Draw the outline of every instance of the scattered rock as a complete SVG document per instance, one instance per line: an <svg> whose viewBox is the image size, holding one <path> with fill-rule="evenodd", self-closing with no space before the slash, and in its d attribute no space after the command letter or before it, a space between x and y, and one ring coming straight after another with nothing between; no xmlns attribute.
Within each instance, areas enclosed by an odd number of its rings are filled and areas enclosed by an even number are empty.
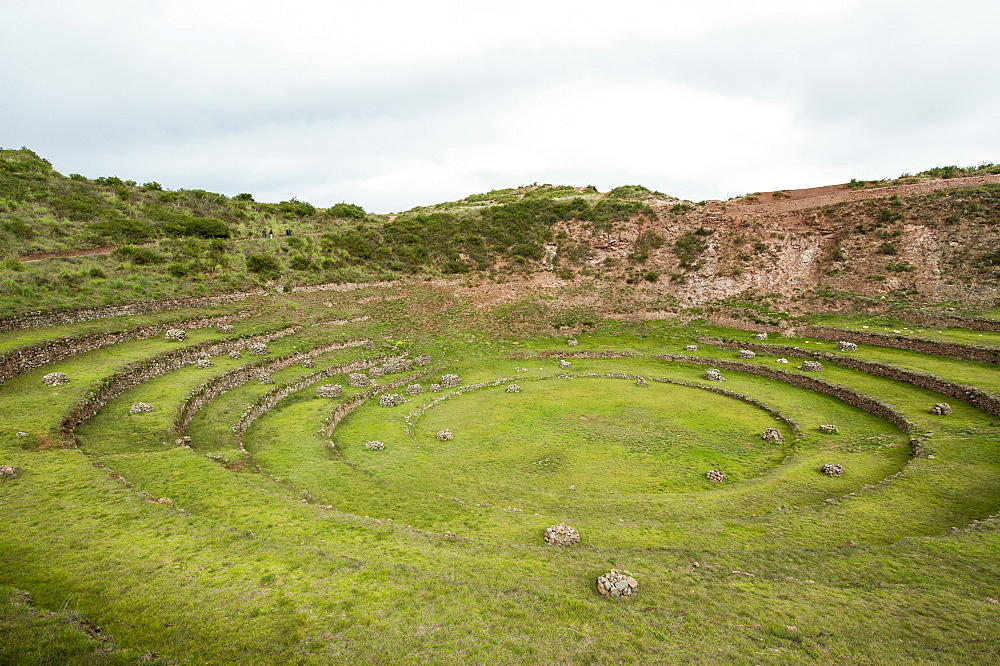
<svg viewBox="0 0 1000 666"><path fill-rule="evenodd" d="M568 361L564 360L560 360L559 363L559 367L562 369L568 369L572 367L572 363Z"/></svg>
<svg viewBox="0 0 1000 666"><path fill-rule="evenodd" d="M636 386L643 387L644 387L648 386L648 382L644 377L640 376L638 376L635 382Z"/></svg>
<svg viewBox="0 0 1000 666"><path fill-rule="evenodd" d="M418 356L414 360L414 365L419 366L426 366L430 364L432 360L432 356L429 354L423 354Z"/></svg>
<svg viewBox="0 0 1000 666"><path fill-rule="evenodd" d="M744 572L738 570L734 570L730 573L733 575L736 575L748 578L755 578L755 574Z"/></svg>
<svg viewBox="0 0 1000 666"><path fill-rule="evenodd" d="M195 366L200 369L205 369L209 368L213 365L211 360L207 358L196 359Z"/></svg>
<svg viewBox="0 0 1000 666"><path fill-rule="evenodd" d="M743 359L754 359L756 355L752 350L740 349L738 352L738 358Z"/></svg>
<svg viewBox="0 0 1000 666"><path fill-rule="evenodd" d="M436 434L436 439L442 441L450 441L454 438L452 432L448 429L443 429Z"/></svg>
<svg viewBox="0 0 1000 666"><path fill-rule="evenodd" d="M704 379L710 381L726 381L722 374L720 370L715 368L709 368L704 375Z"/></svg>
<svg viewBox="0 0 1000 666"><path fill-rule="evenodd" d="M858 347L856 343L845 341L838 341L837 345L837 349L841 351L857 351Z"/></svg>
<svg viewBox="0 0 1000 666"><path fill-rule="evenodd" d="M809 360L807 360L802 362L802 363L799 367L800 370L808 372L818 372L823 370L823 366L820 362Z"/></svg>
<svg viewBox="0 0 1000 666"><path fill-rule="evenodd" d="M61 372L54 372L45 375L42 379L42 383L51 386L57 386L69 382L67 375Z"/></svg>
<svg viewBox="0 0 1000 666"><path fill-rule="evenodd" d="M778 430L774 428L767 428L761 435L761 439L765 441L771 441L781 443L785 442L784 438Z"/></svg>
<svg viewBox="0 0 1000 666"><path fill-rule="evenodd" d="M634 594L637 588L637 581L626 571L620 571L613 568L610 572L601 576L597 580L597 588L599 593L605 596L614 597L630 596Z"/></svg>
<svg viewBox="0 0 1000 666"><path fill-rule="evenodd" d="M722 482L726 481L727 477L723 471L716 469L711 469L706 474L706 478L713 482Z"/></svg>
<svg viewBox="0 0 1000 666"><path fill-rule="evenodd" d="M573 347L577 346L579 341L575 338L569 338L567 341L567 345Z"/></svg>
<svg viewBox="0 0 1000 666"><path fill-rule="evenodd" d="M521 390L518 384L511 384L506 387L506 392L509 393L519 393Z"/></svg>
<svg viewBox="0 0 1000 666"><path fill-rule="evenodd" d="M765 332L761 332L763 333L758 333L754 336L756 340L761 341L767 340L769 335Z"/></svg>
<svg viewBox="0 0 1000 666"><path fill-rule="evenodd" d="M385 444L380 441L369 441L364 444L364 450L381 450L385 449Z"/></svg>
<svg viewBox="0 0 1000 666"><path fill-rule="evenodd" d="M684 348L686 352L695 352L699 349L697 345L688 345Z"/></svg>
<svg viewBox="0 0 1000 666"><path fill-rule="evenodd" d="M446 374L442 376L441 383L442 388L453 388L457 387L461 385L462 381L458 375L454 374Z"/></svg>
<svg viewBox="0 0 1000 666"><path fill-rule="evenodd" d="M390 393L385 393L380 396L379 405L383 407L394 407L407 401L404 398L398 394Z"/></svg>
<svg viewBox="0 0 1000 666"><path fill-rule="evenodd" d="M170 328L165 333L165 340L170 341L181 341L185 340L186 336L186 332L183 330L174 328Z"/></svg>
<svg viewBox="0 0 1000 666"><path fill-rule="evenodd" d="M580 537L579 532L575 529L562 523L546 528L544 538L545 542L549 545L558 546L567 546L580 542Z"/></svg>
<svg viewBox="0 0 1000 666"><path fill-rule="evenodd" d="M310 359L304 359L301 364L302 367L308 369L312 369L316 367L314 360Z"/></svg>
<svg viewBox="0 0 1000 666"><path fill-rule="evenodd" d="M139 657L138 660L140 662L151 662L155 661L159 659L161 655L157 652L147 652Z"/></svg>
<svg viewBox="0 0 1000 666"><path fill-rule="evenodd" d="M442 391L442 386L439 384L432 384L428 386L428 391L437 393Z"/></svg>
<svg viewBox="0 0 1000 666"><path fill-rule="evenodd" d="M131 414L143 413L155 411L152 405L148 403L143 402L139 402L132 405L129 410Z"/></svg>
<svg viewBox="0 0 1000 666"><path fill-rule="evenodd" d="M372 378L382 378L386 374L384 369L381 367L373 367L368 370L368 375Z"/></svg>
<svg viewBox="0 0 1000 666"><path fill-rule="evenodd" d="M275 381L270 373L263 372L258 375L258 384L274 384Z"/></svg>
<svg viewBox="0 0 1000 666"><path fill-rule="evenodd" d="M818 429L822 432L830 434L838 434L839 430L837 426L832 424L827 424L825 425L819 425Z"/></svg>
<svg viewBox="0 0 1000 666"><path fill-rule="evenodd" d="M405 391L407 395L417 395L421 394L423 389L421 384L417 383L407 385Z"/></svg>
<svg viewBox="0 0 1000 666"><path fill-rule="evenodd" d="M226 334L234 332L234 326L231 324L221 324L217 326L217 332Z"/></svg>
<svg viewBox="0 0 1000 666"><path fill-rule="evenodd" d="M258 356L265 355L269 353L267 345L262 342L257 341L247 345L246 350L248 354Z"/></svg>
<svg viewBox="0 0 1000 666"><path fill-rule="evenodd" d="M786 364L790 362L785 358L779 358L774 362L779 363L781 363Z"/></svg>
<svg viewBox="0 0 1000 666"><path fill-rule="evenodd" d="M948 415L952 414L952 409L948 403L936 403L930 410L930 414L941 415Z"/></svg>
<svg viewBox="0 0 1000 666"><path fill-rule="evenodd" d="M234 360L238 360L242 358L242 353L238 350L232 350L234 351L229 352L228 356L229 358Z"/></svg>
<svg viewBox="0 0 1000 666"><path fill-rule="evenodd" d="M367 375L360 373L350 373L348 377L348 384L350 387L361 388L370 386L372 383Z"/></svg>
<svg viewBox="0 0 1000 666"><path fill-rule="evenodd" d="M322 385L316 388L316 396L320 398L340 398L343 394L343 389L341 385Z"/></svg>
<svg viewBox="0 0 1000 666"><path fill-rule="evenodd" d="M386 374L407 372L413 369L414 361L407 358L403 358L390 361L384 364L383 369Z"/></svg>
<svg viewBox="0 0 1000 666"><path fill-rule="evenodd" d="M841 464L824 464L821 468L821 472L826 475L833 476L842 476L843 472L843 468Z"/></svg>

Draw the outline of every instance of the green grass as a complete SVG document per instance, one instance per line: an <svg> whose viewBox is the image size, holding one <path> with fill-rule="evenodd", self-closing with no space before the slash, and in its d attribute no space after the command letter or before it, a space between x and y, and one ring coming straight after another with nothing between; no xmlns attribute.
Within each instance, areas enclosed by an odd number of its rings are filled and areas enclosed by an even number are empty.
<svg viewBox="0 0 1000 666"><path fill-rule="evenodd" d="M404 302L364 305L374 318L358 325L310 327L269 345L272 357L335 340L371 336L376 348L339 350L317 358L318 369L399 349L434 355L435 375L419 380L425 387L445 372L457 372L466 384L513 376L523 391L508 395L502 385L457 395L428 410L407 429L406 416L440 394L424 393L393 409L370 400L337 426L331 451L320 424L339 401L314 398L314 386L288 397L246 431L244 458L230 429L247 406L271 387L246 383L204 406L187 429L193 451L172 445L167 433L174 409L201 381L256 358L217 358L207 371L187 366L120 395L79 431L80 449L45 448L44 437L88 387L131 361L177 347L158 339L124 343L23 374L0 386L0 461L20 466L21 476L0 483L5 522L0 534L0 631L0 661L15 663L133 663L146 652L159 652L163 663L736 663L992 663L1000 653L1000 612L986 597L1000 598L1000 532L990 515L1000 512L1000 431L986 414L954 401L951 417L932 417L926 410L940 395L828 364L819 376L889 402L930 435L926 448L935 458L909 459L909 438L888 423L831 398L750 374L727 371L723 387L761 400L802 426L802 439L762 409L689 386L556 375L617 372L701 384L705 365L657 361L652 354L680 351L709 327L603 322L581 335L577 351L613 349L637 354L623 359L574 359L568 372L538 351L566 348L564 337L515 337L506 331L460 323L465 304L415 285ZM312 323L334 311L354 311L370 291L265 301L249 328L303 321ZM987 387L997 384L992 366L863 346L857 355ZM595 592L595 578L612 567L628 569L640 582L637 598L612 603ZM581 545L557 550L541 544L544 527L564 520L582 531ZM66 371L73 381L56 389L40 385L42 373ZM101 642L79 631L82 616L114 638ZM787 444L766 444L757 435L769 425L781 429ZM735 351L700 344L699 356L735 359ZM844 477L824 477L817 470L826 461L845 465ZM711 485L703 473L714 466L728 471L729 482ZM311 371L294 366L274 374L279 385ZM127 407L140 399L155 404L156 412L130 416ZM11 586L33 594L34 607L11 595ZM209 330L190 332L188 344L219 335ZM387 442L385 451L363 451L368 438ZM825 422L839 425L837 436L817 431ZM455 433L448 443L433 436L444 427Z"/></svg>

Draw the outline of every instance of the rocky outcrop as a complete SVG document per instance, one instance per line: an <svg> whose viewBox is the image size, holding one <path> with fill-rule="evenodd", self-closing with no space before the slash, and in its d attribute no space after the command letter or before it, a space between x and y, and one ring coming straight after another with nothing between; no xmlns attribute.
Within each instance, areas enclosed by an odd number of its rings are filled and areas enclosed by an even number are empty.
<svg viewBox="0 0 1000 666"><path fill-rule="evenodd" d="M625 597L632 596L637 591L637 581L626 571L620 571L613 568L610 572L601 576L597 580L597 589L600 594L609 597Z"/></svg>
<svg viewBox="0 0 1000 666"><path fill-rule="evenodd" d="M579 531L563 523L546 528L544 538L546 544L554 546L567 546L579 543L580 539Z"/></svg>

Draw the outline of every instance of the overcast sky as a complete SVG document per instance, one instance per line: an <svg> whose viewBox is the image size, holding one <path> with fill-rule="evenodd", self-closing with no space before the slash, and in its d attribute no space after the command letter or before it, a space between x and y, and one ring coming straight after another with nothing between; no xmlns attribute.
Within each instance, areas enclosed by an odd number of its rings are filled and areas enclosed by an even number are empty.
<svg viewBox="0 0 1000 666"><path fill-rule="evenodd" d="M199 188L231 194L247 191L266 202L296 197L323 207L344 200L377 212L390 212L532 182L610 187L636 183L692 200L884 177L941 165L1000 162L1000 7L998 0L867 0L535 1L350 1L0 0L0 147L31 147L62 172L160 182L167 188Z"/></svg>

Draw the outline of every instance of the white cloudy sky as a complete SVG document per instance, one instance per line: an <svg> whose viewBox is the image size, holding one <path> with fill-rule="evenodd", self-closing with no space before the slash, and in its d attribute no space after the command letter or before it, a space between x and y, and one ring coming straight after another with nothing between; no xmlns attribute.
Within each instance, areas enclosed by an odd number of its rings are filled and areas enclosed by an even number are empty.
<svg viewBox="0 0 1000 666"><path fill-rule="evenodd" d="M611 187L637 183L692 200L889 176L937 165L1000 162L1000 5L996 0L856 0L542 1L538 2L294 0L0 0L0 147L31 147L65 173L159 181L167 188L200 188L232 194L248 190L260 200L302 199L323 206L346 200L377 212L397 211L491 189L537 182Z"/></svg>

